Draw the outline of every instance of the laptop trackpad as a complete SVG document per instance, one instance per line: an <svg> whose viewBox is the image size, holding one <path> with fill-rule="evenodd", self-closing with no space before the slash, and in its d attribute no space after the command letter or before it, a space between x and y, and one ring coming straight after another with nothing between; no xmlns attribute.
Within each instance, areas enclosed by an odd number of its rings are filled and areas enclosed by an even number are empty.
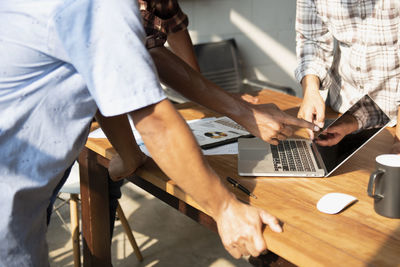
<svg viewBox="0 0 400 267"><path fill-rule="evenodd" d="M254 161L252 160L258 161L266 159L268 154L268 151L262 150L251 150L241 149L239 154L241 159L248 161Z"/></svg>

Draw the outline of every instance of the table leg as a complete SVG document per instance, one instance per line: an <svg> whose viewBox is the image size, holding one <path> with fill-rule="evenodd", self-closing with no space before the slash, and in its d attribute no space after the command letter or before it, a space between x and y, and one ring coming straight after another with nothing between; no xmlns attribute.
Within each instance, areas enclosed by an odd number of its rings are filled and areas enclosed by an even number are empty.
<svg viewBox="0 0 400 267"><path fill-rule="evenodd" d="M73 251L74 261L74 267L81 267L80 247L79 222L79 199L78 194L70 194L70 202L69 200L70 208L71 230L71 235Z"/></svg>
<svg viewBox="0 0 400 267"><path fill-rule="evenodd" d="M86 267L111 266L111 250L109 218L108 186L107 169L98 163L98 155L94 152L86 148L84 148L79 157L80 172L81 194L82 224L83 256L83 265Z"/></svg>

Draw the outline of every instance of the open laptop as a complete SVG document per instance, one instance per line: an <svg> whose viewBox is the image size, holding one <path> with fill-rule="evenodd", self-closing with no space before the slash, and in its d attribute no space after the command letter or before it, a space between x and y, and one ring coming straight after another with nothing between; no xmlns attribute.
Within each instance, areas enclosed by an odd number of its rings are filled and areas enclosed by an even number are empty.
<svg viewBox="0 0 400 267"><path fill-rule="evenodd" d="M390 119L368 95L364 95L363 97L341 116L329 125L325 126L324 130L316 138L323 139L327 138L326 128L341 125L349 115L354 116L366 115L364 111L367 110L371 112L378 123L374 124L374 128L368 128L364 130L359 130L345 136L341 141L334 145L328 146L322 146L311 140L303 139L289 139L282 141L276 146L265 142L258 138L240 138L238 141L238 171L239 175L248 176L272 176L303 177L327 177L377 134L388 125Z"/></svg>

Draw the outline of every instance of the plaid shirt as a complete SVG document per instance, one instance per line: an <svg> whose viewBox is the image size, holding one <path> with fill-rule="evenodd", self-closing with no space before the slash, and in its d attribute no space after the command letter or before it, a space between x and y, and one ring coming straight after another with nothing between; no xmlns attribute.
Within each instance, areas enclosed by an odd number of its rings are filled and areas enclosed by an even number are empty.
<svg viewBox="0 0 400 267"><path fill-rule="evenodd" d="M321 90L329 89L329 98L331 107L342 114L363 95L368 93L376 102L391 118L395 118L400 100L400 52L399 48L400 22L400 0L297 0L296 31L296 37L297 45L296 49L299 65L295 72L296 79L300 82L305 75L310 74L318 75L322 83Z"/></svg>
<svg viewBox="0 0 400 267"><path fill-rule="evenodd" d="M360 130L381 127L385 125L389 122L388 118L377 105L370 97L363 97L353 106L347 111L355 117L358 123L358 129Z"/></svg>
<svg viewBox="0 0 400 267"><path fill-rule="evenodd" d="M176 0L138 0L139 8L142 16L143 22L144 27L147 35L146 40L146 47L149 49L154 47L163 46L167 39L167 34L176 32L187 29L188 24L188 20L187 16L183 13L179 6Z"/></svg>

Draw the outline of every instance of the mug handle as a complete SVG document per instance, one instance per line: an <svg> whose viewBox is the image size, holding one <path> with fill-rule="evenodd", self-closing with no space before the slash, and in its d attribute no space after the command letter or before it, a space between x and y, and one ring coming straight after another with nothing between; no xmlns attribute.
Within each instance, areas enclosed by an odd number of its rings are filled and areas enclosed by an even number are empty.
<svg viewBox="0 0 400 267"><path fill-rule="evenodd" d="M380 178L385 172L382 170L377 170L371 174L368 185L368 189L367 191L369 196L374 198L377 199L381 199L385 196L379 194L375 194L374 190L374 186L376 182L376 180Z"/></svg>

